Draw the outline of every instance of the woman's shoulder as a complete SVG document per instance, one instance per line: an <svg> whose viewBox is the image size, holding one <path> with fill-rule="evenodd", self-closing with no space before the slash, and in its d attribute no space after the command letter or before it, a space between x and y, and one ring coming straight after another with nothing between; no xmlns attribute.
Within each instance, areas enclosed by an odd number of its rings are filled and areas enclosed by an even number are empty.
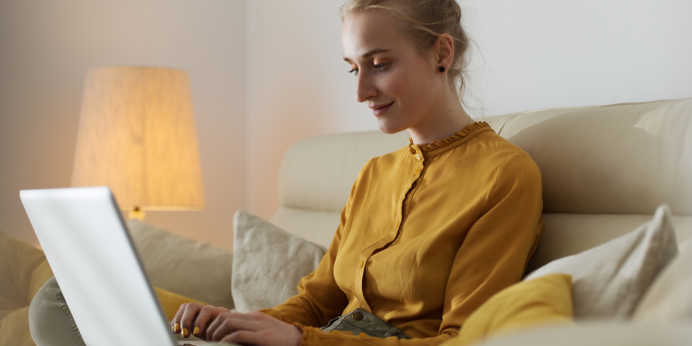
<svg viewBox="0 0 692 346"><path fill-rule="evenodd" d="M484 138L486 144L484 147L484 156L500 165L520 165L535 166L536 164L534 160L530 154L522 148L494 132L489 132Z"/></svg>
<svg viewBox="0 0 692 346"><path fill-rule="evenodd" d="M541 174L539 166L530 154L522 148L503 137L493 133L486 138L489 144L483 154L486 162L485 166L488 171L488 176L496 183L513 185L517 183L524 185L534 185L539 189L541 185Z"/></svg>

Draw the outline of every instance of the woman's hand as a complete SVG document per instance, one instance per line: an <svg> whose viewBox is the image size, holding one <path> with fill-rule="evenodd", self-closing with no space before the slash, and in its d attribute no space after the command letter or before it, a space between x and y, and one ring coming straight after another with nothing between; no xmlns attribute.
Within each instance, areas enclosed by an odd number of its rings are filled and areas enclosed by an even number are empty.
<svg viewBox="0 0 692 346"><path fill-rule="evenodd" d="M186 304L181 304L175 316L171 321L171 327L174 333L179 333L184 337L190 336L191 334L198 337L202 337L203 333L211 321L213 321L219 314L230 311L226 308L209 305L203 305L196 303L184 303Z"/></svg>
<svg viewBox="0 0 692 346"><path fill-rule="evenodd" d="M301 345L302 333L297 327L274 318L266 314L258 312L246 313L241 313L233 311L227 311L217 315L215 319L209 324L205 332L206 340L213 341L218 341L266 346Z"/></svg>

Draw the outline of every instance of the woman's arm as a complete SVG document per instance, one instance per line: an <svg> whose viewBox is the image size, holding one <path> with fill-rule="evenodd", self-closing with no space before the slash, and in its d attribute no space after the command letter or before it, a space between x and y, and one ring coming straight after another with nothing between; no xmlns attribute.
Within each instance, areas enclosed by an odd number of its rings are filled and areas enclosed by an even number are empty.
<svg viewBox="0 0 692 346"><path fill-rule="evenodd" d="M497 292L521 280L528 262L536 247L543 228L542 215L543 206L541 177L540 172L534 161L527 156L515 156L496 169L493 175L492 188L487 199L488 209L470 228L455 257L445 291L447 292L443 313L443 319L440 330L459 330L471 313Z"/></svg>

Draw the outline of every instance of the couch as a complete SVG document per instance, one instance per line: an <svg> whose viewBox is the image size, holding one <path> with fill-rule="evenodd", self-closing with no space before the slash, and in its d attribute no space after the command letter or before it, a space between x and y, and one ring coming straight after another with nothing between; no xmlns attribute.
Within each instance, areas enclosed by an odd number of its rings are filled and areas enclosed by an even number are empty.
<svg viewBox="0 0 692 346"><path fill-rule="evenodd" d="M599 106L555 108L477 119L487 121L497 133L524 149L534 158L542 172L544 193L544 231L538 248L529 265L529 271L556 259L581 252L629 232L648 220L656 207L665 202L673 213L673 224L678 244L689 244L692 234L692 98ZM407 132L387 136L374 131L317 136L299 141L285 153L278 184L279 206L269 221L296 235L327 248L339 220L339 214L359 169L370 157L393 151L407 144ZM130 227L152 282L156 286L200 300L233 307L230 297L231 253L206 244L190 241L142 223L132 222ZM26 321L26 308L38 282L50 276L45 270L35 271L42 265L41 254L34 253L29 266L5 269L25 272L12 275L23 278L11 287L16 297L0 298L0 332L0 336L11 330L14 335L0 341L0 345L31 345L27 323L3 323L9 318ZM605 322L580 324L579 330L565 330L564 335L583 335L611 332L623 335L665 335L671 327L645 324L623 323L613 326ZM170 249L186 247L193 254L189 260L216 264L224 269L203 278L193 286L184 278L184 269L179 277L165 269L181 264ZM692 321L680 321L683 325L692 327ZM679 335L679 328L669 333Z"/></svg>

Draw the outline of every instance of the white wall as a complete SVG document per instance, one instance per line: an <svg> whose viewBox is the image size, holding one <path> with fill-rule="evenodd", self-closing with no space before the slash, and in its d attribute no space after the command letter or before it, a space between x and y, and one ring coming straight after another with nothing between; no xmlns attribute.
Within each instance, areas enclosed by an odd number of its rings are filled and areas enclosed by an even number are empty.
<svg viewBox="0 0 692 346"><path fill-rule="evenodd" d="M149 212L146 218L150 223L196 239L211 241L222 247L232 247L232 216L235 209L243 207L245 200L245 154L246 150L245 117L245 1L207 0L202 2L182 0L148 0L94 1L90 0L46 1L1 0L0 6L0 230L33 243L34 237L18 198L18 190L24 188L64 187L69 185L71 174L84 75L90 66L117 65L145 65L174 67L186 70L189 76L198 132L206 206L202 212Z"/></svg>
<svg viewBox="0 0 692 346"><path fill-rule="evenodd" d="M476 114L497 115L515 111L559 106L588 105L692 96L692 21L692 2L687 0L589 0L583 1L527 0L523 1L501 0L489 1L478 0L462 1L466 25L475 43L470 75L474 95L485 109L479 109Z"/></svg>
<svg viewBox="0 0 692 346"><path fill-rule="evenodd" d="M341 52L339 7L343 0L263 0L259 1L248 1L248 43L247 52L248 72L247 99L248 125L248 205L250 210L264 217L269 217L277 207L277 180L280 161L285 150L299 139L316 134L373 129L375 124L370 118L366 107L356 103L354 81L348 71Z"/></svg>
<svg viewBox="0 0 692 346"><path fill-rule="evenodd" d="M590 0L583 1L550 0L461 0L463 23L473 41L468 79L469 85L465 99L470 114L475 117L551 107L602 104L692 96L692 20L692 2L685 0ZM343 0L264 0L248 2L248 193L249 208L262 216L269 217L277 207L276 182L280 158L290 144L305 136L334 132L376 129L375 122L365 106L356 104L354 84L340 53L338 9Z"/></svg>

